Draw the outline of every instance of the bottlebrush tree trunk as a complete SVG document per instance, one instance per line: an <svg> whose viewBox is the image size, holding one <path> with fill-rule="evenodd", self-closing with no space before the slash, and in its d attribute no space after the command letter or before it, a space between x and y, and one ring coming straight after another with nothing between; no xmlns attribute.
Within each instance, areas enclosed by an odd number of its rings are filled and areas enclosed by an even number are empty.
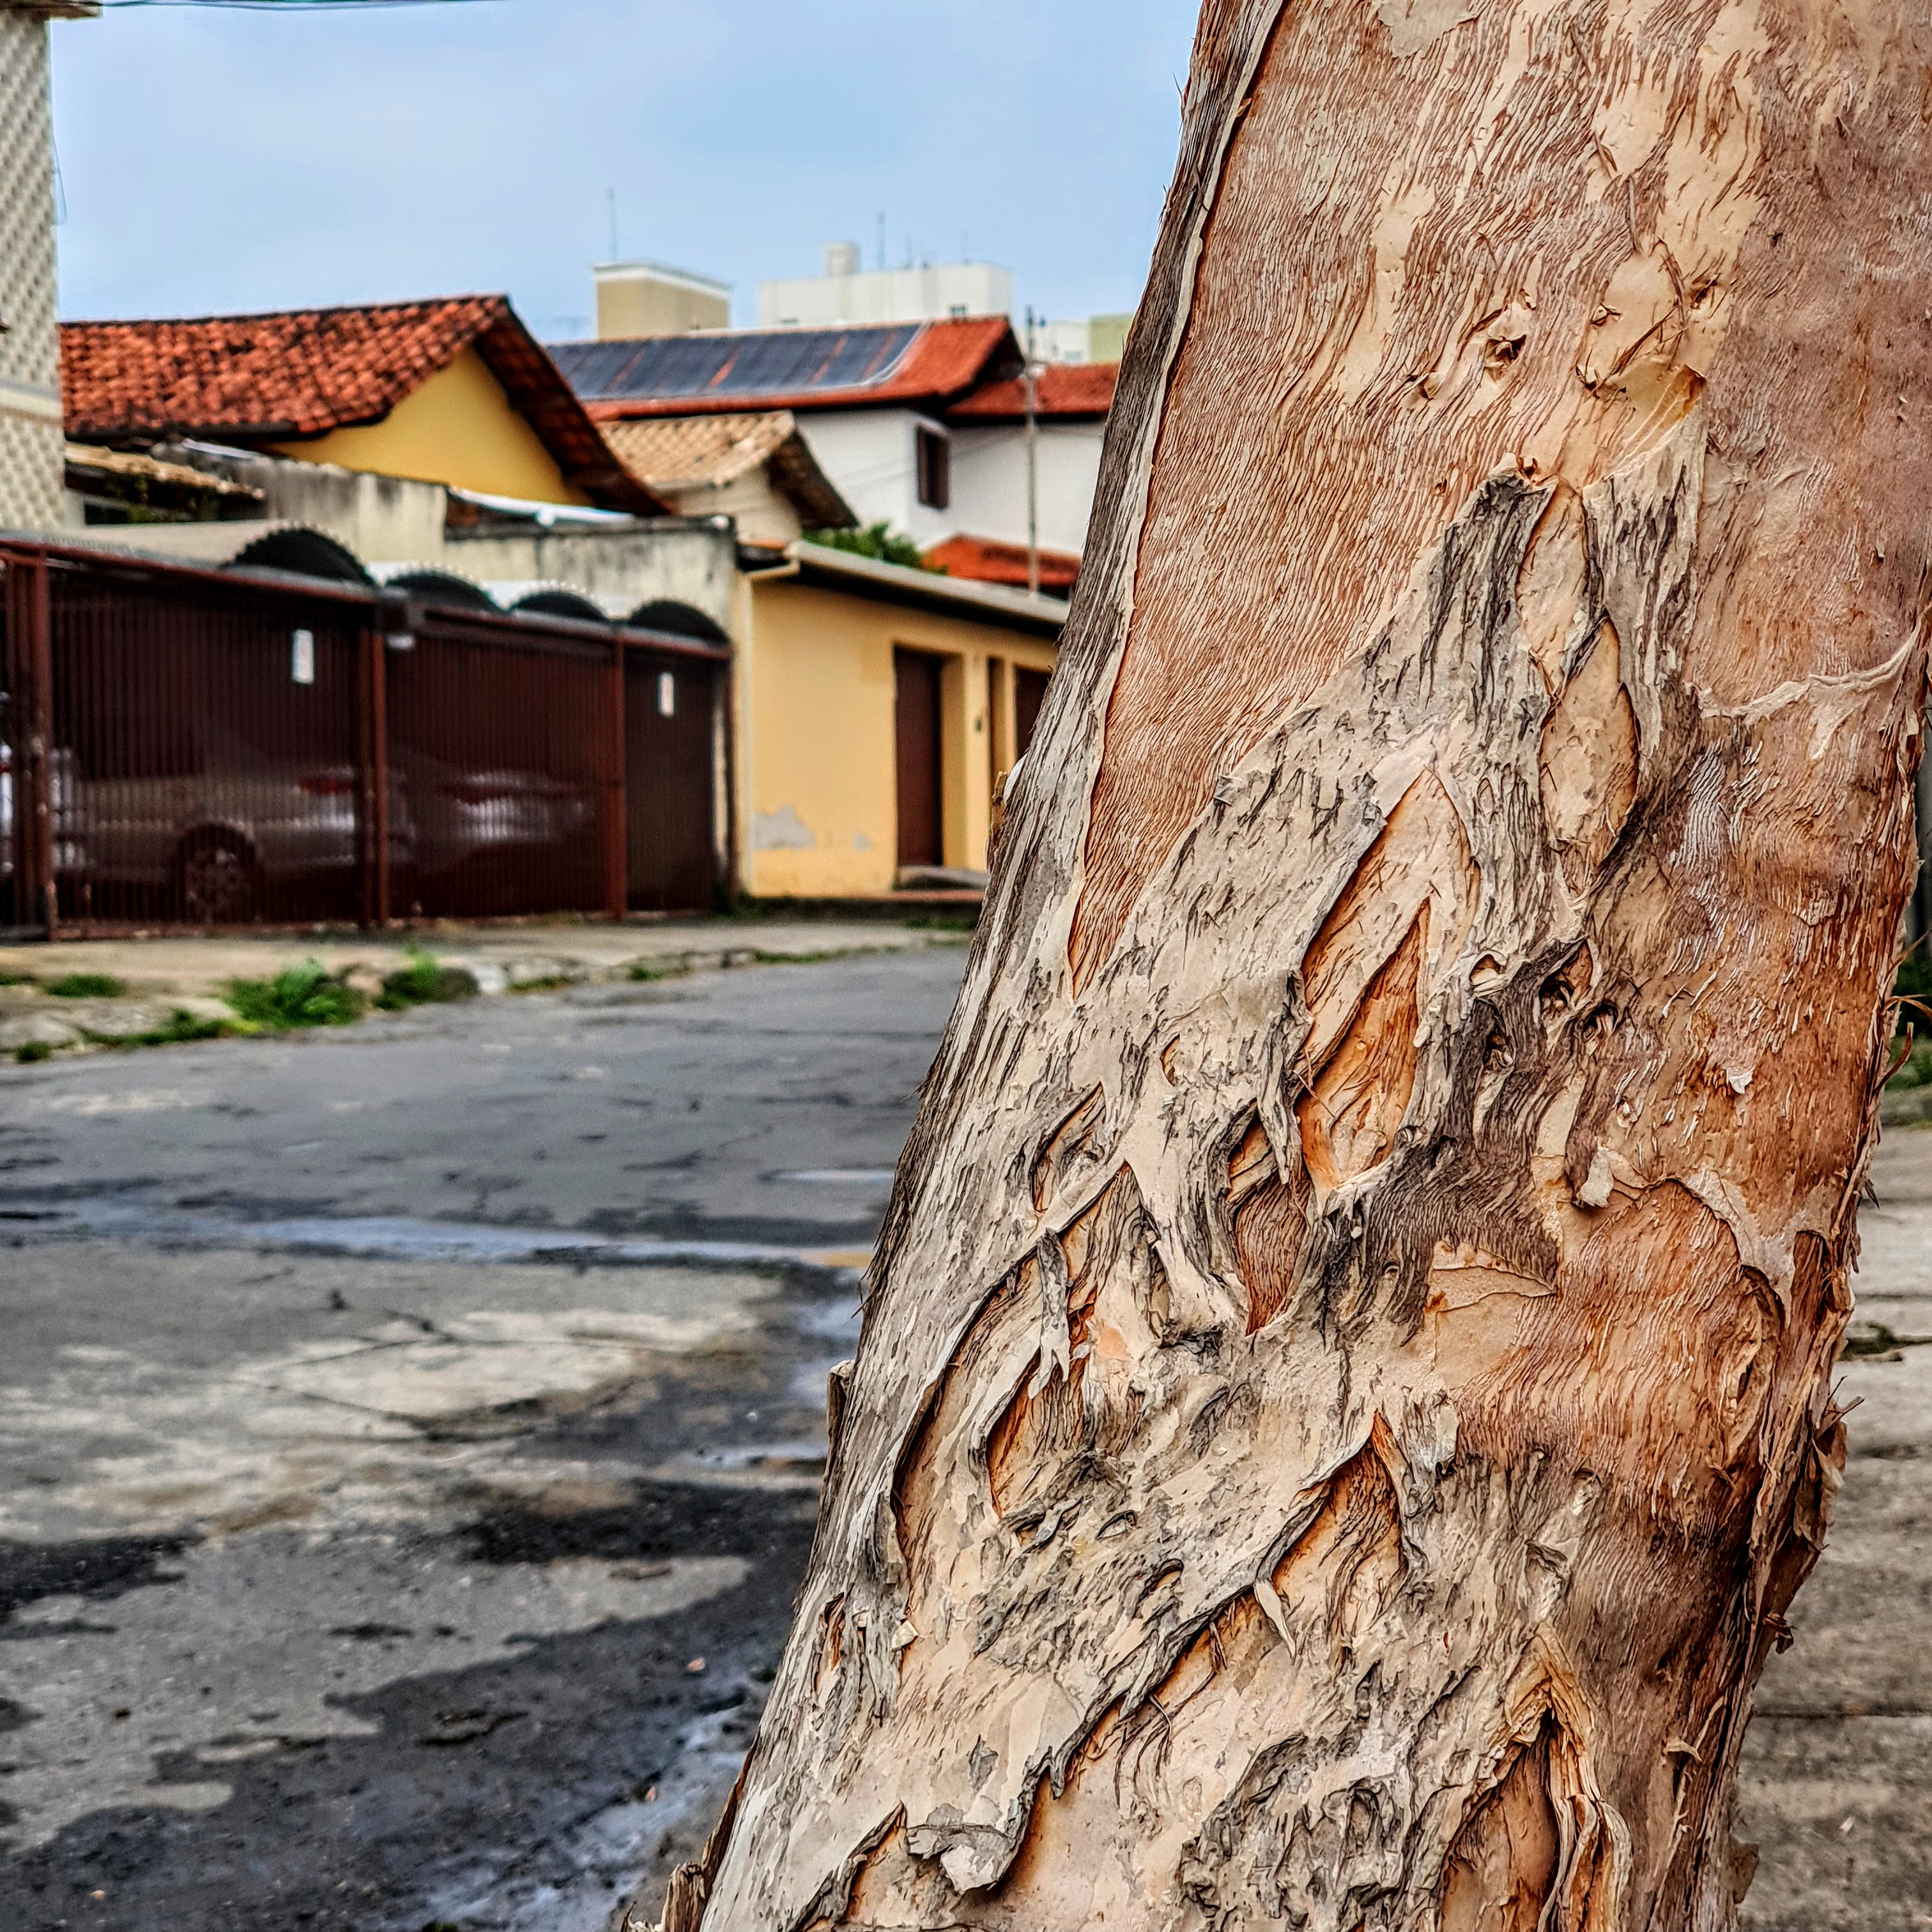
<svg viewBox="0 0 1932 1932"><path fill-rule="evenodd" d="M1844 1440L1828 1391L1888 1039L1882 1011L1914 857L1932 320L1932 4L1907 0L1208 0L1186 94L1183 157L1116 406L1087 565L1040 736L1017 781L976 947L898 1178L855 1366L838 1385L823 1517L790 1648L732 1814L668 1904L677 1929L1407 1928L1556 1932L1728 1927L1750 1864L1731 1835L1733 1778L1755 1678L1822 1538Z"/></svg>

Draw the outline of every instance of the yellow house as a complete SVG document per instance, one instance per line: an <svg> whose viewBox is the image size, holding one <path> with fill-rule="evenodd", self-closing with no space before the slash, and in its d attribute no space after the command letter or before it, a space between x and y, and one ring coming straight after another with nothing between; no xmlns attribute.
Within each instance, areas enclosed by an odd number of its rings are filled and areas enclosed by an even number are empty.
<svg viewBox="0 0 1932 1932"><path fill-rule="evenodd" d="M782 563L741 579L736 731L742 886L758 898L866 896L889 893L901 880L937 868L974 874L984 869L994 788L1029 743L1054 658L1065 604L998 586L951 578L800 542L789 546Z"/></svg>
<svg viewBox="0 0 1932 1932"><path fill-rule="evenodd" d="M500 295L244 316L64 324L61 334L66 434L76 442L124 449L188 438L523 500L661 514L665 506L614 454L551 359Z"/></svg>

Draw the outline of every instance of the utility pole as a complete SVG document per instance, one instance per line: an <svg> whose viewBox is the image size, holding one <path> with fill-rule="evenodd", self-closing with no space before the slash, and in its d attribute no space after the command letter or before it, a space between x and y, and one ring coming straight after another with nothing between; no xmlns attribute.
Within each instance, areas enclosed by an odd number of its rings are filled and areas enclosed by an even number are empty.
<svg viewBox="0 0 1932 1932"><path fill-rule="evenodd" d="M1040 567L1038 533L1037 446L1038 371L1034 354L1035 314L1029 304L1025 315L1025 363L1023 380L1025 410L1024 442L1026 458L1028 514L1028 590L1030 596L1037 596L1040 590Z"/></svg>

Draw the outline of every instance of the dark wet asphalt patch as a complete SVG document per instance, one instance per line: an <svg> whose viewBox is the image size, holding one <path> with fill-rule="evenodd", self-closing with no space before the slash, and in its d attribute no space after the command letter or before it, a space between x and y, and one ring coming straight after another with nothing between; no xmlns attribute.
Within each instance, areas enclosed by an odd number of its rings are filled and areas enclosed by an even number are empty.
<svg viewBox="0 0 1932 1932"><path fill-rule="evenodd" d="M199 1540L189 1534L144 1538L126 1537L46 1544L0 1540L0 1624L29 1604L50 1598L76 1596L96 1601L109 1600L132 1589L175 1580L161 1566Z"/></svg>
<svg viewBox="0 0 1932 1932"><path fill-rule="evenodd" d="M436 1921L472 1932L531 1924L536 1900L572 1899L572 1927L598 1924L638 1880L635 1864L606 1867L599 1820L651 1818L646 1794L666 1791L696 1726L734 1763L750 1744L808 1551L808 1522L776 1528L764 1558L736 1588L675 1615L531 1641L517 1658L400 1680L340 1705L375 1727L370 1735L293 1741L273 1752L212 1767L190 1752L164 1756L154 1767L164 1782L197 1783L218 1774L233 1794L216 1809L195 1813L133 1807L94 1813L26 1856L0 1860L0 1925L8 1932L416 1932ZM678 1817L673 1831L632 1825L614 1836L632 1843L644 1831L645 1896L658 1900L671 1866L701 1844L722 1786L698 1816Z"/></svg>
<svg viewBox="0 0 1932 1932"><path fill-rule="evenodd" d="M543 1563L565 1557L620 1561L680 1556L742 1556L758 1563L785 1555L802 1534L808 1536L817 1508L815 1492L724 1484L644 1482L634 1485L631 1498L620 1504L556 1514L520 1504L493 1508L459 1535L470 1558L494 1564Z"/></svg>

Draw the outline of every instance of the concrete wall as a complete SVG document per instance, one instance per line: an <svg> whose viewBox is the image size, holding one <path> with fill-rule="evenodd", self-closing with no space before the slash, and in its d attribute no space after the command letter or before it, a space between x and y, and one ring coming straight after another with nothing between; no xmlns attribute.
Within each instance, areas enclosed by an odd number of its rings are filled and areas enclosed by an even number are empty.
<svg viewBox="0 0 1932 1932"><path fill-rule="evenodd" d="M448 496L443 485L346 469L331 464L238 452L216 458L203 452L164 445L155 452L164 460L183 462L262 491L264 518L304 524L327 532L367 562L440 561Z"/></svg>
<svg viewBox="0 0 1932 1932"><path fill-rule="evenodd" d="M467 536L452 532L433 560L479 581L554 580L584 591L614 616L627 615L643 602L662 598L690 605L732 634L737 538L730 524L658 523L635 530L557 530Z"/></svg>
<svg viewBox="0 0 1932 1932"><path fill-rule="evenodd" d="M729 524L658 520L638 527L545 530L533 524L514 533L468 536L446 531L447 493L444 486L243 452L219 457L178 446L164 446L157 453L262 490L262 519L300 523L332 535L367 562L416 562L447 568L482 582L556 580L583 590L614 616L626 616L641 603L659 598L688 604L734 635L733 580L736 574L736 536ZM187 555L203 541L221 551L224 537L172 538L154 534L193 526L148 524L129 534L128 542ZM245 542L248 523L211 526Z"/></svg>
<svg viewBox="0 0 1932 1932"><path fill-rule="evenodd" d="M471 348L399 402L382 422L278 446L275 452L291 458L540 502L585 505L591 500L567 482L534 428L516 410L480 355Z"/></svg>
<svg viewBox="0 0 1932 1932"><path fill-rule="evenodd" d="M748 645L740 657L740 818L745 888L758 896L852 896L890 892L897 872L896 743L892 651L897 646L929 651L942 658L942 794L945 862L952 866L983 867L1000 745L1011 743L1010 666L1051 670L1056 653L1050 641L1000 625L916 610L788 578L751 580Z"/></svg>
<svg viewBox="0 0 1932 1932"><path fill-rule="evenodd" d="M59 390L53 170L46 22L41 18L10 9L0 11L0 318L8 326L0 338L0 526L47 529L74 521L64 488L63 436Z"/></svg>

